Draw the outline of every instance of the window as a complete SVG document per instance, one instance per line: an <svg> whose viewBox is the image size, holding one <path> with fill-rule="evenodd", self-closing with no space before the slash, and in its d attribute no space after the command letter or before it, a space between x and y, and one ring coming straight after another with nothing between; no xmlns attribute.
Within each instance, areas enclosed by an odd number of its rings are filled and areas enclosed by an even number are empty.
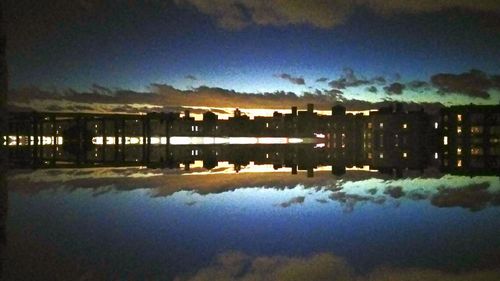
<svg viewBox="0 0 500 281"><path fill-rule="evenodd" d="M448 145L448 138L449 137L445 136L443 138L443 143L444 145Z"/></svg>
<svg viewBox="0 0 500 281"><path fill-rule="evenodd" d="M269 128L269 123L266 123L266 128Z"/></svg>
<svg viewBox="0 0 500 281"><path fill-rule="evenodd" d="M459 126L457 128L457 134L459 134L459 136L462 132L462 128L463 127Z"/></svg>
<svg viewBox="0 0 500 281"><path fill-rule="evenodd" d="M471 133L474 134L479 134L483 133L483 127L481 126L475 126L471 127Z"/></svg>
<svg viewBox="0 0 500 281"><path fill-rule="evenodd" d="M460 158L457 162L457 167L462 167L462 161Z"/></svg>
<svg viewBox="0 0 500 281"><path fill-rule="evenodd" d="M458 114L457 116L457 120L458 122L462 122L462 118L463 119L461 114Z"/></svg>
<svg viewBox="0 0 500 281"><path fill-rule="evenodd" d="M368 129L372 129L372 124L370 121L367 126L368 126Z"/></svg>
<svg viewBox="0 0 500 281"><path fill-rule="evenodd" d="M462 155L462 149L463 148L459 147L457 149L457 155Z"/></svg>
<svg viewBox="0 0 500 281"><path fill-rule="evenodd" d="M383 129L384 123L380 123L379 126L382 130Z"/></svg>
<svg viewBox="0 0 500 281"><path fill-rule="evenodd" d="M405 151L403 154L403 158L407 158L408 155Z"/></svg>
<svg viewBox="0 0 500 281"><path fill-rule="evenodd" d="M434 128L437 129L439 128L439 123L437 122L434 123Z"/></svg>
<svg viewBox="0 0 500 281"><path fill-rule="evenodd" d="M405 122L403 125L403 129L407 129L408 127L408 126Z"/></svg>
<svg viewBox="0 0 500 281"><path fill-rule="evenodd" d="M439 157L438 152L435 152L434 157L436 159L440 158Z"/></svg>
<svg viewBox="0 0 500 281"><path fill-rule="evenodd" d="M381 160L382 159L384 158L384 154L382 153L381 152L379 156Z"/></svg>

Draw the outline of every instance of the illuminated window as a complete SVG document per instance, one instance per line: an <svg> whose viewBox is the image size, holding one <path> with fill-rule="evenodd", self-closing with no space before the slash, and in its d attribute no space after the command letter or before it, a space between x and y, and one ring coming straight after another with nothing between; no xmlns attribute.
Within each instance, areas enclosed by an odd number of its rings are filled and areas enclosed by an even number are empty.
<svg viewBox="0 0 500 281"><path fill-rule="evenodd" d="M443 138L443 143L444 145L448 145L448 138L449 137L445 136Z"/></svg>
<svg viewBox="0 0 500 281"><path fill-rule="evenodd" d="M459 126L457 128L457 134L461 134L462 132L462 128L463 127Z"/></svg>
<svg viewBox="0 0 500 281"><path fill-rule="evenodd" d="M269 157L269 154L266 154L266 159L270 158Z"/></svg>
<svg viewBox="0 0 500 281"><path fill-rule="evenodd" d="M483 155L483 149L478 147L474 148L471 148L471 155Z"/></svg>
<svg viewBox="0 0 500 281"><path fill-rule="evenodd" d="M408 127L406 123L403 124L403 129L407 129L407 127Z"/></svg>
<svg viewBox="0 0 500 281"><path fill-rule="evenodd" d="M475 126L471 127L471 133L474 134L479 134L483 133L483 127L479 126Z"/></svg>
<svg viewBox="0 0 500 281"><path fill-rule="evenodd" d="M367 159L372 159L372 153L368 153L367 157L369 158Z"/></svg>
<svg viewBox="0 0 500 281"><path fill-rule="evenodd" d="M462 149L463 148L459 147L457 149L457 155L462 155Z"/></svg>
<svg viewBox="0 0 500 281"><path fill-rule="evenodd" d="M372 124L370 121L368 124L368 129L372 129Z"/></svg>
<svg viewBox="0 0 500 281"><path fill-rule="evenodd" d="M434 157L436 159L440 158L439 157L438 152L435 152Z"/></svg>
<svg viewBox="0 0 500 281"><path fill-rule="evenodd" d="M437 129L439 128L439 123L437 122L434 123L434 128Z"/></svg>
<svg viewBox="0 0 500 281"><path fill-rule="evenodd" d="M407 153L405 151L403 154L403 158L407 158Z"/></svg>
<svg viewBox="0 0 500 281"><path fill-rule="evenodd" d="M266 123L266 128L269 128L269 123Z"/></svg>
<svg viewBox="0 0 500 281"><path fill-rule="evenodd" d="M457 163L457 167L462 167L462 160L458 160Z"/></svg>
<svg viewBox="0 0 500 281"><path fill-rule="evenodd" d="M384 154L382 153L381 152L379 156L382 160L384 158Z"/></svg>
<svg viewBox="0 0 500 281"><path fill-rule="evenodd" d="M380 123L379 126L381 129L383 128L384 124L382 123Z"/></svg>
<svg viewBox="0 0 500 281"><path fill-rule="evenodd" d="M462 122L462 115L460 114L457 115L457 120L458 122Z"/></svg>

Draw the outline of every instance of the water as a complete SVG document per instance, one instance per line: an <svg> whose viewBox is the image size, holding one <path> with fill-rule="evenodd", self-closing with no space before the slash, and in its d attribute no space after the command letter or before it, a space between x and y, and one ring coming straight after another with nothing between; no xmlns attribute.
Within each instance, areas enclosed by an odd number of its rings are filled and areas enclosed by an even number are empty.
<svg viewBox="0 0 500 281"><path fill-rule="evenodd" d="M106 168L25 170L11 171L8 177L9 189L9 204L6 232L7 241L3 268L5 280L175 280L246 280L304 280L304 276L318 280L351 280L355 278L377 280L392 276L402 280L417 276L470 280L494 280L499 277L500 253L500 178L493 176L458 176L428 172L424 174L396 179L373 171L353 170L340 177L318 168L313 178L307 178L305 171L294 175L281 170L241 170L236 174L229 168L216 168L210 171L195 167L189 171L160 169L110 167Z"/></svg>

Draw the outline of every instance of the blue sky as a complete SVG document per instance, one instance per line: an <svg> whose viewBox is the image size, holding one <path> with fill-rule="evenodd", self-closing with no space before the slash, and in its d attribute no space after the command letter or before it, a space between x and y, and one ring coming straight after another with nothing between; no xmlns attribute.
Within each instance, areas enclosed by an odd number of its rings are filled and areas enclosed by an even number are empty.
<svg viewBox="0 0 500 281"><path fill-rule="evenodd" d="M335 14L321 12L322 9L337 11L344 1L313 1L304 6L295 1L267 1L286 4L271 6L276 15L269 16L252 3L268 3L258 1L216 0L136 1L129 5L121 1L78 1L71 7L61 1L7 0L6 9L17 13L7 13L8 54L11 88L30 86L49 88L72 88L83 91L96 84L108 87L144 91L152 83L168 84L182 90L203 85L250 93L284 91L291 91L300 94L306 91L331 90L328 82L342 76L346 69L351 69L358 80L382 76L386 81L386 85L377 85L377 94L368 92L365 85L340 89L346 98L379 101L387 98L430 102L442 100L485 103L497 103L500 99L498 85L486 89L490 97L478 100L476 95L465 94L437 95L435 88L425 91L414 91L406 87L402 94L386 96L383 88L393 83L408 83L415 80L429 81L434 74L447 73L457 75L476 68L489 75L497 75L500 71L500 32L498 28L499 5L490 0L474 6L462 1L425 1L406 5L403 1L386 2L393 4L356 5ZM304 85L280 78L281 74L304 79ZM315 82L320 77L327 78L325 82ZM35 16L32 9L40 9Z"/></svg>

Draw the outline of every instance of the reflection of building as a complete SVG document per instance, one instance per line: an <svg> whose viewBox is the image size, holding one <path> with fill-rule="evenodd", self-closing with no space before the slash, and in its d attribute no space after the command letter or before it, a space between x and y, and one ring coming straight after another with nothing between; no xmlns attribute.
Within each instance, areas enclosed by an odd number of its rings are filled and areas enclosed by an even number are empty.
<svg viewBox="0 0 500 281"><path fill-rule="evenodd" d="M203 160L206 168L213 168L220 158L241 166L254 161L301 170L307 170L311 177L316 166L332 166L332 174L341 175L349 168L369 166L374 169L397 176L403 176L405 170L421 171L430 165L442 165L443 171L454 172L477 173L481 172L498 173L499 113L498 107L455 107L443 110L440 122L431 123L435 120L423 111L406 111L401 105L395 104L366 115L348 113L343 106L334 106L330 116L316 114L312 104L306 110L300 111L294 106L289 114L276 113L271 117L258 117L251 119L236 110L233 117L221 121L215 113L207 112L203 115L203 120L195 120L187 110L182 117L177 113L152 113L145 115L34 113L19 113L11 114L8 139L11 164L17 167L44 167L70 163L74 165L142 165L156 167L176 167L180 164L188 164L195 160ZM246 148L237 146L245 142ZM257 150L258 145L268 142ZM270 160L277 158L281 159L276 162ZM303 145L291 145L298 142Z"/></svg>
<svg viewBox="0 0 500 281"><path fill-rule="evenodd" d="M442 156L441 167L443 171L448 172L462 174L472 173L477 174L498 174L500 171L500 106L474 106L456 106L442 109L441 114L441 132Z"/></svg>

